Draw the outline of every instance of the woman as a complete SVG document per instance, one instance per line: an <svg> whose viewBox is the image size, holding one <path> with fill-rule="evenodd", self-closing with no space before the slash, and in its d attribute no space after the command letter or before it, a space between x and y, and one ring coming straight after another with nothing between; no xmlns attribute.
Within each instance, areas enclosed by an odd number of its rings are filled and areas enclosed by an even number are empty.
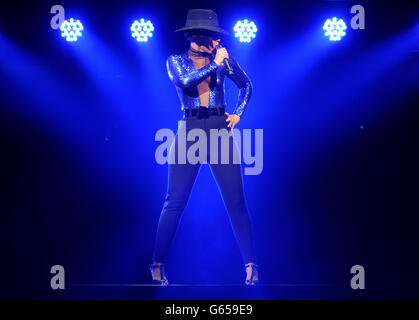
<svg viewBox="0 0 419 320"><path fill-rule="evenodd" d="M220 48L220 35L228 33L218 26L217 15L211 10L193 9L188 12L186 26L175 31L183 31L190 42L190 47L188 51L179 55L171 55L167 60L167 68L169 76L177 90L184 113L184 117L179 129L188 132L193 129L202 129L210 138L210 129L223 129L232 130L239 121L249 101L252 90L251 82L234 59L229 56L225 48ZM255 285L258 281L257 266L255 262L253 239L250 219L244 197L240 164L234 163L231 155L238 152L232 139L232 135L228 135L228 151L230 155L228 162L218 161L223 151L220 145L216 146L217 150L213 150L208 141L209 151L206 156L223 197L242 256L245 265L247 285ZM153 257L153 262L150 269L153 281L163 285L168 284L164 269L164 263L168 250L176 231L182 213L185 207L201 163L191 163L188 158L183 164L179 159L179 130L171 149L170 154L176 161L169 163L169 173L167 194L159 221ZM240 88L237 106L232 114L225 113L224 79L226 75ZM186 141L186 151L191 144L191 141ZM210 155L217 157L216 162ZM224 62L228 59L229 66Z"/></svg>

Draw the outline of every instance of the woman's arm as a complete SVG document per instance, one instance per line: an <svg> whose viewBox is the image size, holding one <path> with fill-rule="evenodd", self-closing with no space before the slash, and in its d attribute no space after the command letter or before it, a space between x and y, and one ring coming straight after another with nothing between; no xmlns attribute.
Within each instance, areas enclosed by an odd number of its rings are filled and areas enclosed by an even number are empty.
<svg viewBox="0 0 419 320"><path fill-rule="evenodd" d="M229 63L231 68L234 73L230 75L227 71L227 76L238 86L239 90L238 101L233 113L241 118L249 102L252 92L253 87L251 82L249 78L246 74L241 68L235 59L229 56Z"/></svg>
<svg viewBox="0 0 419 320"><path fill-rule="evenodd" d="M166 63L169 77L173 83L177 86L182 88L186 88L196 86L205 79L213 72L218 68L218 66L215 61L210 62L209 64L197 70L187 71L181 64L180 58L175 55L168 56L168 58Z"/></svg>

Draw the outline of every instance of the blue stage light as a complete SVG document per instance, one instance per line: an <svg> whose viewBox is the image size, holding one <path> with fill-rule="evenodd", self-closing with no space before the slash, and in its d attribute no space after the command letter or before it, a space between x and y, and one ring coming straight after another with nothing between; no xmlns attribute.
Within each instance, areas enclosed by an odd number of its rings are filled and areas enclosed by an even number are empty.
<svg viewBox="0 0 419 320"><path fill-rule="evenodd" d="M235 35L236 38L239 38L240 42L249 42L254 38L256 37L257 28L254 22L252 21L249 22L247 19L243 19L245 20L239 21L237 22L234 27Z"/></svg>
<svg viewBox="0 0 419 320"><path fill-rule="evenodd" d="M323 30L325 30L325 36L329 37L329 40L333 41L337 41L341 40L342 37L346 35L345 29L346 30L347 28L345 22L341 19L336 19L338 18L334 17L331 19L327 19L323 27Z"/></svg>
<svg viewBox="0 0 419 320"><path fill-rule="evenodd" d="M60 28L61 32L61 36L66 38L67 41L72 42L77 41L82 35L81 31L85 30L84 29L83 26L80 21L81 20L76 20L72 18L68 20L65 20L62 24Z"/></svg>
<svg viewBox="0 0 419 320"><path fill-rule="evenodd" d="M139 21L137 20L134 21L131 27L132 35L132 37L136 38L137 42L147 42L149 38L151 38L153 34L154 28L154 27L150 20L145 21L144 19L140 19Z"/></svg>

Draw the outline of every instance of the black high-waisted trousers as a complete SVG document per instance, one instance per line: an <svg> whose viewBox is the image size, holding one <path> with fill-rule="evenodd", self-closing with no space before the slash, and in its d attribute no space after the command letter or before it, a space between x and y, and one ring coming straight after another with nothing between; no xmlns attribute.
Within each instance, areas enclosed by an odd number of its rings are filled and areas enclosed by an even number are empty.
<svg viewBox="0 0 419 320"><path fill-rule="evenodd" d="M202 119L191 117L179 122L179 127L169 154L169 158L175 159L174 163L168 165L168 186L165 200L158 225L152 261L164 263L173 238L176 232L181 215L186 205L200 167L200 162L195 164L186 157L186 163L179 163L179 153L178 146L183 136L189 134L191 130L199 128L205 132L207 139L207 150L206 159L219 188L233 228L234 234L239 246L244 264L255 261L251 222L244 196L241 169L241 165L234 160L233 154L238 152L236 145L231 134L223 141L228 141L228 146L229 159L222 161L222 139L218 139L217 157L214 156L214 147L210 143L210 129L227 129L226 115L213 115L208 118ZM192 141L186 141L186 150L199 139ZM184 130L181 135L180 130ZM211 151L213 156L211 161Z"/></svg>

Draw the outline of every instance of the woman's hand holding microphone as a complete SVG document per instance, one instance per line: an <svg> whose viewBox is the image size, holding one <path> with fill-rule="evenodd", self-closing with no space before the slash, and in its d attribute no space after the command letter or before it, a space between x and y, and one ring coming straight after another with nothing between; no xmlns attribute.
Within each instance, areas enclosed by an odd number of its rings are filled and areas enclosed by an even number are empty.
<svg viewBox="0 0 419 320"><path fill-rule="evenodd" d="M219 67L222 63L223 65L224 60L229 58L229 56L227 50L223 47L218 47L216 53L214 60ZM232 114L224 113L227 117L226 122L228 122L228 127L232 130L236 124L240 121L240 117L236 114Z"/></svg>
<svg viewBox="0 0 419 320"><path fill-rule="evenodd" d="M214 60L219 67L224 61L224 59L228 59L229 57L227 50L223 47L218 47L216 52L216 56L215 56Z"/></svg>

